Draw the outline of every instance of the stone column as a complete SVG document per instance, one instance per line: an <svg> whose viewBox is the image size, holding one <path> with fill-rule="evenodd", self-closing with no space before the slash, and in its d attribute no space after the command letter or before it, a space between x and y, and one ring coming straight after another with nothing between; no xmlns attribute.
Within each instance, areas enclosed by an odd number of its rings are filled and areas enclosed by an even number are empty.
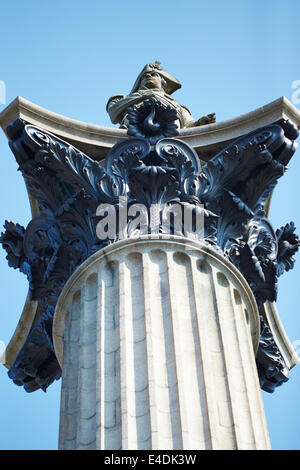
<svg viewBox="0 0 300 470"><path fill-rule="evenodd" d="M259 336L259 319L257 307L252 292L240 272L218 251L206 245L179 237L162 236L157 239L147 237L123 240L97 252L83 263L68 281L61 294L55 312L53 333L56 353L62 368L62 382L59 448L64 449L260 449L270 449L269 440L255 360Z"/></svg>

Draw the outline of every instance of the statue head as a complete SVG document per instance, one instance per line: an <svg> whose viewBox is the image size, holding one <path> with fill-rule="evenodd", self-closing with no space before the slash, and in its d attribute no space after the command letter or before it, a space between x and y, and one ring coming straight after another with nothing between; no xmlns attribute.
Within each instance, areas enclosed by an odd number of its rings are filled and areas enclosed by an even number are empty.
<svg viewBox="0 0 300 470"><path fill-rule="evenodd" d="M133 87L130 93L133 93L141 89L157 88L164 89L165 93L171 94L175 91L181 87L181 83L173 76L164 70L161 65L157 60L154 64L146 64L142 70L137 78Z"/></svg>
<svg viewBox="0 0 300 470"><path fill-rule="evenodd" d="M166 81L159 73L154 70L153 71L149 71L143 74L140 80L138 88L139 90L148 89L163 89L166 91L167 86Z"/></svg>

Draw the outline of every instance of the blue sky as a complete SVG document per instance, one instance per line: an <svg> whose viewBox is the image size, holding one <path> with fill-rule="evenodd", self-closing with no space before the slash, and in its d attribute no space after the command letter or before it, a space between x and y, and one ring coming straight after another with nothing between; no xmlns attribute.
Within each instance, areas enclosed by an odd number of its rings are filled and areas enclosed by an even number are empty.
<svg viewBox="0 0 300 470"><path fill-rule="evenodd" d="M177 77L183 86L175 95L178 101L188 106L195 118L216 111L217 121L232 118L257 108L283 95L292 100L292 82L300 79L300 40L299 36L300 4L298 0L250 0L216 0L209 2L201 0L155 0L148 2L134 0L102 2L97 0L46 0L42 2L34 0L1 3L0 54L0 79L6 83L6 104L19 95L39 105L69 117L101 125L112 126L104 108L108 98L115 93L128 93L142 67L148 62L160 60L165 69ZM39 391L29 394L11 382L4 367L0 367L0 449L56 449L58 440L60 381L53 384L46 393ZM262 392L273 449L300 449L300 364L291 371L291 379L271 395ZM0 224L8 219L26 226L30 219L30 209L23 181L3 133L0 136L1 169L0 174ZM27 291L27 281L22 274L9 268L5 259L5 252L0 250L0 340L7 343L12 335L22 310ZM277 186L272 202L270 220L276 228L294 219L300 233L299 187L300 165L300 149L289 164L289 169ZM300 253L294 269L280 278L278 305L280 316L291 341L300 340ZM0 104L0 111L6 106Z"/></svg>

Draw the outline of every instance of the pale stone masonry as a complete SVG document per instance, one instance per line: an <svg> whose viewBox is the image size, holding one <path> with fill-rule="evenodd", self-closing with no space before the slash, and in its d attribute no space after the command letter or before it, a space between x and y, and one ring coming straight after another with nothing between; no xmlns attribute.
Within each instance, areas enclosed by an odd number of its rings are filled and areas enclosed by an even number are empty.
<svg viewBox="0 0 300 470"><path fill-rule="evenodd" d="M255 356L259 335L259 318L256 303L250 288L239 271L216 250L200 243L174 236L155 239L146 236L140 239L123 240L97 252L80 266L66 284L57 304L54 320L54 340L57 356L63 369L59 449L268 449L270 445L255 361Z"/></svg>

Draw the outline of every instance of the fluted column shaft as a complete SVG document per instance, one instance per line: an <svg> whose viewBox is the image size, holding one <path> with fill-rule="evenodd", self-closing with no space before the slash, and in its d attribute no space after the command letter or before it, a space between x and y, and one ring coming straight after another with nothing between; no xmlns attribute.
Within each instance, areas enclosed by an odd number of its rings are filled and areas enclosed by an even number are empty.
<svg viewBox="0 0 300 470"><path fill-rule="evenodd" d="M54 339L57 356L62 366L62 383L59 448L66 449L269 449L269 441L255 361L255 352L258 343L259 319L256 304L250 288L242 276L220 253L202 244L178 237L154 239L144 238L135 240L124 240L98 252L82 264L68 281L58 301L54 321Z"/></svg>

